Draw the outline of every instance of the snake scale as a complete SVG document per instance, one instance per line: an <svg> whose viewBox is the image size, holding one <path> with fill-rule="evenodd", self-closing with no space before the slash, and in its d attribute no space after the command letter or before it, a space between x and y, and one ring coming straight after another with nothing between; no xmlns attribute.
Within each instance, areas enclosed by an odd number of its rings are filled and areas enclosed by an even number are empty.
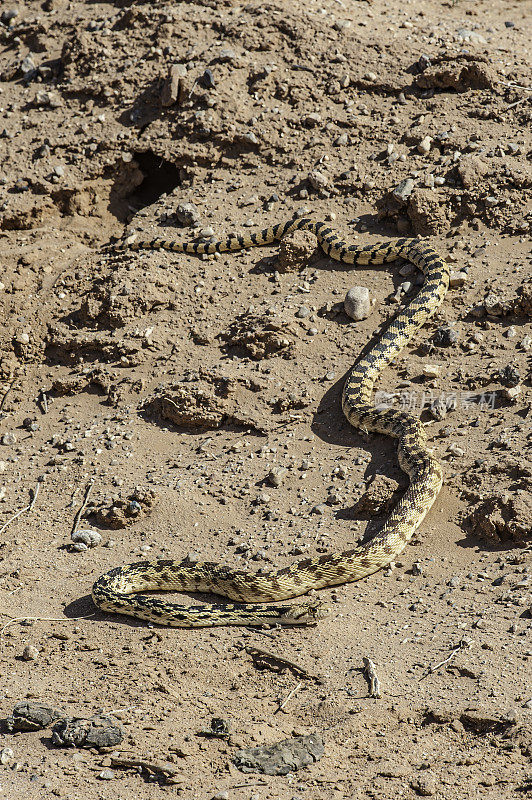
<svg viewBox="0 0 532 800"><path fill-rule="evenodd" d="M378 534L366 543L351 549L304 560L271 572L253 574L214 563L165 560L135 563L113 569L100 577L94 584L91 595L100 609L141 618L166 626L185 627L270 624L303 625L314 623L329 612L328 606L312 598L288 605L271 605L278 601L298 597L312 590L343 584L360 579L386 566L403 550L435 501L442 484L442 469L427 448L424 426L418 418L401 410L376 408L371 402L373 387L377 377L442 303L449 284L449 267L432 247L419 239L403 238L362 247L346 244L326 223L300 218L245 236L232 234L223 240L206 242L138 241L124 246L132 250L160 249L197 255L240 250L254 246L270 244L297 230L306 230L315 234L324 252L337 261L353 265L383 264L399 257L409 260L424 273L424 282L416 296L393 319L373 347L359 357L348 373L343 390L342 409L349 422L358 429L386 434L397 439L399 464L410 478L409 486ZM184 607L143 592L181 590L215 593L236 602Z"/></svg>

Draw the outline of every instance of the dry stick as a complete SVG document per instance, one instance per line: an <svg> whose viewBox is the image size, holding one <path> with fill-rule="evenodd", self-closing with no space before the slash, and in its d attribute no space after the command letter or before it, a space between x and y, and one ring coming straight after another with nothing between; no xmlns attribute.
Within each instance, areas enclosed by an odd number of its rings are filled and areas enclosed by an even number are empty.
<svg viewBox="0 0 532 800"><path fill-rule="evenodd" d="M78 525L82 515L87 505L94 483L94 479L92 479L87 485L85 492L84 498L81 506L75 516L71 532L71 538L73 537L77 530Z"/></svg>
<svg viewBox="0 0 532 800"><path fill-rule="evenodd" d="M371 698L381 698L382 696L379 679L376 673L376 669L374 663L367 657L363 657L364 669L366 675L369 682L370 694Z"/></svg>
<svg viewBox="0 0 532 800"><path fill-rule="evenodd" d="M7 527L16 519L20 516L27 511L29 512L33 510L39 491L40 487L40 483L38 482L34 490L29 490L34 492L31 500L29 504L15 513L12 517L8 519L0 529L0 535L4 532Z"/></svg>
<svg viewBox="0 0 532 800"><path fill-rule="evenodd" d="M429 675L433 673L441 667L449 663L460 650L463 650L471 646L472 642L469 638L464 638L459 641L453 648L449 656L445 659L433 667L429 667L427 672L422 676L420 677L419 682L425 678Z"/></svg>
<svg viewBox="0 0 532 800"><path fill-rule="evenodd" d="M303 681L300 681L291 691L287 696L284 701L280 704L278 709L279 711L284 710L285 707L289 701L303 685Z"/></svg>
<svg viewBox="0 0 532 800"><path fill-rule="evenodd" d="M111 756L111 762L112 766L123 767L140 767L150 773L162 775L166 780L171 779L180 781L184 778L178 778L179 768L167 763L157 762L139 758L132 758Z"/></svg>
<svg viewBox="0 0 532 800"><path fill-rule="evenodd" d="M531 98L524 97L510 104L506 107L506 111L529 99Z"/></svg>
<svg viewBox="0 0 532 800"><path fill-rule="evenodd" d="M265 786L268 784L265 782L255 782L257 783L252 783L238 784L231 787L229 788L233 789L236 789L252 787L261 786Z"/></svg>
<svg viewBox="0 0 532 800"><path fill-rule="evenodd" d="M11 391L16 381L16 378L11 381L7 390L3 396L1 401L0 404L0 412L2 412L7 398Z"/></svg>
<svg viewBox="0 0 532 800"><path fill-rule="evenodd" d="M295 662L278 655L269 652L255 646L246 646L246 652L253 656L255 655L261 657L272 660L281 666L286 667L298 673L303 677L323 683L323 679L321 676L311 673L304 667Z"/></svg>
<svg viewBox="0 0 532 800"><path fill-rule="evenodd" d="M70 618L58 618L36 617L30 616L14 617L0 629L0 636L13 624L18 622L35 621L50 621L57 622L74 621L91 618L96 615L94 613L89 615ZM1 611L2 615L4 615Z"/></svg>

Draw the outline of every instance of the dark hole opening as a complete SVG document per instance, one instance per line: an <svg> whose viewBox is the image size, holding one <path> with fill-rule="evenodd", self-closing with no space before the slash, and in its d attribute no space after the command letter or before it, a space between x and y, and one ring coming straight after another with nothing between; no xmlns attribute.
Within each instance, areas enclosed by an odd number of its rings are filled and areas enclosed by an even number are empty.
<svg viewBox="0 0 532 800"><path fill-rule="evenodd" d="M135 153L134 157L144 177L141 183L128 197L128 203L138 210L155 203L161 195L170 193L182 183L180 169L173 164L149 151L142 153Z"/></svg>

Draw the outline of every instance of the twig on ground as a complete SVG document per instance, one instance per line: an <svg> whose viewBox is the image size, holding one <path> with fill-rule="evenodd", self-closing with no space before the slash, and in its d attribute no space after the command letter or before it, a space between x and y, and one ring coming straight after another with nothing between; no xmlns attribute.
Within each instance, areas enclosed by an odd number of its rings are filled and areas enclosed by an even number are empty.
<svg viewBox="0 0 532 800"><path fill-rule="evenodd" d="M0 529L0 536L10 524L25 512L31 512L36 502L40 487L40 481L36 485L35 489L31 490L32 494L32 498L29 504L17 512L10 518L6 521Z"/></svg>
<svg viewBox="0 0 532 800"><path fill-rule="evenodd" d="M280 711L284 710L284 709L287 704L297 692L303 685L303 681L300 681L290 692L285 699L279 706L278 710Z"/></svg>
<svg viewBox="0 0 532 800"><path fill-rule="evenodd" d="M167 783L179 783L183 781L183 778L179 776L180 769L169 763L164 762L150 761L145 759L132 757L131 758L115 756L110 756L111 766L120 767L139 767L149 773L164 778Z"/></svg>
<svg viewBox="0 0 532 800"><path fill-rule="evenodd" d="M510 109L517 106L519 104L530 98L524 97L523 97L510 104L506 107L506 110Z"/></svg>
<svg viewBox="0 0 532 800"><path fill-rule="evenodd" d="M287 668L305 678L317 681L319 684L324 682L321 676L311 673L303 666L282 656L271 653L252 645L245 648L249 654L269 666L267 662L272 661L282 668Z"/></svg>
<svg viewBox="0 0 532 800"><path fill-rule="evenodd" d="M68 618L69 617L59 618L53 618L29 616L13 617L0 629L0 636L4 634L5 630L13 624L18 622L37 621L46 621L59 622L74 621L91 618L96 614L90 614L90 615ZM1 612L0 612L4 616L10 616Z"/></svg>
<svg viewBox="0 0 532 800"><path fill-rule="evenodd" d="M125 707L114 709L109 711L105 710L101 712L102 714L107 715L114 715L120 712L123 712L133 710L137 710L141 707L132 705L132 706Z"/></svg>
<svg viewBox="0 0 532 800"><path fill-rule="evenodd" d="M375 664L367 657L363 657L364 671L369 682L370 696L373 698L381 698L382 696L379 679L376 673Z"/></svg>
<svg viewBox="0 0 532 800"><path fill-rule="evenodd" d="M79 509L74 518L73 524L71 532L71 538L73 537L77 530L78 525L82 515L88 503L89 498L94 484L94 478L87 485L84 497L82 504Z"/></svg>
<svg viewBox="0 0 532 800"><path fill-rule="evenodd" d="M13 387L16 381L16 377L12 379L5 393L4 394L0 403L0 412L2 412L4 408L4 406L8 396L12 390Z"/></svg>
<svg viewBox="0 0 532 800"><path fill-rule="evenodd" d="M466 637L458 642L453 648L449 656L437 664L433 667L429 667L426 673L420 677L419 681L423 680L423 679L451 661L460 650L464 650L468 648L472 645L472 640Z"/></svg>
<svg viewBox="0 0 532 800"><path fill-rule="evenodd" d="M40 391L40 398L42 403L43 411L46 414L48 411L48 401L45 389L43 387Z"/></svg>
<svg viewBox="0 0 532 800"><path fill-rule="evenodd" d="M66 509L70 509L74 508L75 504L75 499L79 490L79 487L76 487L73 492L71 496L71 499L69 504Z"/></svg>

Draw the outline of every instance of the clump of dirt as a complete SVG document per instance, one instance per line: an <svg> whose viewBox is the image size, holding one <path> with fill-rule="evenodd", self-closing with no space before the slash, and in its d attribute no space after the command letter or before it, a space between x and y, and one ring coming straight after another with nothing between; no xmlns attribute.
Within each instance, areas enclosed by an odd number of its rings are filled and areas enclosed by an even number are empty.
<svg viewBox="0 0 532 800"><path fill-rule="evenodd" d="M226 376L221 376L205 370L186 374L182 384L172 384L159 386L152 395L143 401L142 407L150 416L163 420L167 420L179 427L188 427L201 430L214 429L224 426L255 429L262 432L265 428L260 418L255 395L260 387L249 381Z"/></svg>
<svg viewBox="0 0 532 800"><path fill-rule="evenodd" d="M527 489L522 489L511 494L505 493L488 497L480 501L466 518L466 521L473 533L493 542L504 542L511 541L523 545L532 540L532 485Z"/></svg>
<svg viewBox="0 0 532 800"><path fill-rule="evenodd" d="M394 480L383 474L377 474L370 482L366 490L353 506L353 510L357 516L369 518L375 516L381 516L389 513L397 501L401 490L399 484Z"/></svg>
<svg viewBox="0 0 532 800"><path fill-rule="evenodd" d="M241 350L255 360L259 360L282 354L283 358L291 358L294 354L296 330L294 326L287 322L268 315L258 315L253 312L247 312L238 316L221 336L228 346Z"/></svg>
<svg viewBox="0 0 532 800"><path fill-rule="evenodd" d="M91 509L87 512L87 516L94 515L98 524L104 527L114 529L123 529L144 518L152 513L159 500L158 494L154 490L136 487L134 491L125 498L115 497L107 503L95 509Z"/></svg>

